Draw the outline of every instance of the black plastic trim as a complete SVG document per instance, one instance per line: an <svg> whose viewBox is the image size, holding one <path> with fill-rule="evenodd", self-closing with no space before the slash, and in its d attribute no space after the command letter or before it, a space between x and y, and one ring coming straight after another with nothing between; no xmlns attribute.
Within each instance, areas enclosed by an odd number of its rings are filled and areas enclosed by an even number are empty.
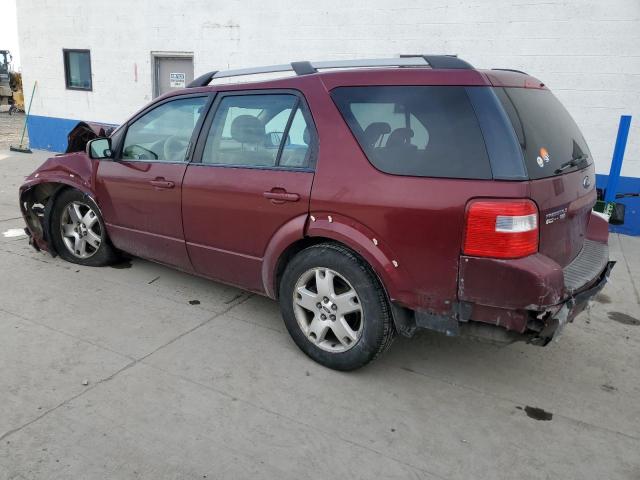
<svg viewBox="0 0 640 480"><path fill-rule="evenodd" d="M198 77L189 83L185 88L194 88L208 86L211 81L217 72L218 71L212 71Z"/></svg>
<svg viewBox="0 0 640 480"><path fill-rule="evenodd" d="M474 69L474 67L469 63L453 55L421 55L433 69Z"/></svg>
<svg viewBox="0 0 640 480"><path fill-rule="evenodd" d="M482 133L494 180L508 180L519 181L528 180L528 176L523 153L512 125L500 101L491 87L479 86L464 87L474 110Z"/></svg>
<svg viewBox="0 0 640 480"><path fill-rule="evenodd" d="M609 250L608 245L585 238L582 250L573 260L570 264L563 268L564 282L567 293L572 294L591 282L599 275L609 260Z"/></svg>
<svg viewBox="0 0 640 480"><path fill-rule="evenodd" d="M291 62L291 66L294 71L297 75L305 75L317 73L317 69L315 69L309 61L300 61L296 62Z"/></svg>

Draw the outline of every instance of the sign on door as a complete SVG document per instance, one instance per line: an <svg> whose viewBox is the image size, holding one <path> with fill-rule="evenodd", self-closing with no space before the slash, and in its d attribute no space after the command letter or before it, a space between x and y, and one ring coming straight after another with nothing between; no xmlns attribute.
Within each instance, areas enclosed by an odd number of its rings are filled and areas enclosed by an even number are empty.
<svg viewBox="0 0 640 480"><path fill-rule="evenodd" d="M169 78L170 87L172 88L185 88L186 84L186 74L181 72L171 72Z"/></svg>

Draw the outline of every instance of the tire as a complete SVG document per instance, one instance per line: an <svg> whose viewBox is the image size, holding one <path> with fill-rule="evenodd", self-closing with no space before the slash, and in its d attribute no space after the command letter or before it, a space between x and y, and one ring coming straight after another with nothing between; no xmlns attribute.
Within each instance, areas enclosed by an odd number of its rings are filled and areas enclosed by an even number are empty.
<svg viewBox="0 0 640 480"><path fill-rule="evenodd" d="M331 369L346 371L360 368L374 360L389 347L396 335L386 295L378 279L369 266L351 251L340 245L327 243L308 247L297 254L288 264L281 279L279 293L279 302L286 328L296 344L304 353L317 362ZM328 287L333 294L325 295Z"/></svg>
<svg viewBox="0 0 640 480"><path fill-rule="evenodd" d="M114 263L118 258L117 254L110 242L107 235L105 226L98 207L89 196L75 189L66 189L59 194L55 201L51 214L50 229L53 246L60 257L69 262L87 266L104 266ZM72 250L83 243L75 243L76 237L85 242L84 250ZM64 235L64 231L75 236ZM75 218L70 209L76 212Z"/></svg>

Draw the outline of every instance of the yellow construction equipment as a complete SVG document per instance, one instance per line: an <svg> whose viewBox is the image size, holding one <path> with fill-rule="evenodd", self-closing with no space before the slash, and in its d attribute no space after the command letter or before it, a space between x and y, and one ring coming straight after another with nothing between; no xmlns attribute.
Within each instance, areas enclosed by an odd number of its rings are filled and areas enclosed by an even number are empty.
<svg viewBox="0 0 640 480"><path fill-rule="evenodd" d="M9 114L21 111L24 112L24 99L22 87L22 78L20 73L12 70L11 65L12 56L8 50L0 50L0 106L5 105L9 105Z"/></svg>

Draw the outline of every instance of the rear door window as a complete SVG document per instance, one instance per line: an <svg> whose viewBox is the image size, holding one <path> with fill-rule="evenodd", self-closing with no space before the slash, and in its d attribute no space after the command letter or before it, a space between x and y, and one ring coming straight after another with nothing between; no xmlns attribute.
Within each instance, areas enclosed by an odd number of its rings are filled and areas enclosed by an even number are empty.
<svg viewBox="0 0 640 480"><path fill-rule="evenodd" d="M496 88L495 91L511 122L523 152L528 173L530 179L540 179L581 169L592 163L591 154L584 138L574 120L560 102L549 90L524 88ZM575 166L569 166L573 159Z"/></svg>
<svg viewBox="0 0 640 480"><path fill-rule="evenodd" d="M334 89L330 94L370 162L381 171L392 174L412 176L487 179L492 178L491 169L480 127L464 87L436 86L370 86L364 87L342 87Z"/></svg>
<svg viewBox="0 0 640 480"><path fill-rule="evenodd" d="M302 110L302 106L297 96L290 94L256 94L254 95L225 96L220 103L207 138L202 159L203 163L234 166L261 167L281 167L300 168L308 166L309 156L309 131Z"/></svg>

